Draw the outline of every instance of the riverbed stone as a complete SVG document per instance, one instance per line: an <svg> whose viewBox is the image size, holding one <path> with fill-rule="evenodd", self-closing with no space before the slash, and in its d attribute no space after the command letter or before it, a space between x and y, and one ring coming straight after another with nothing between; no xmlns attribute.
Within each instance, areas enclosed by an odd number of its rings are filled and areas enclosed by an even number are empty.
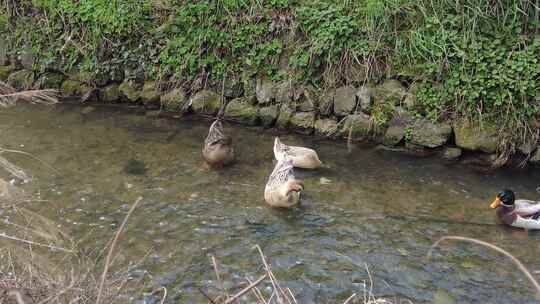
<svg viewBox="0 0 540 304"><path fill-rule="evenodd" d="M31 88L34 81L34 74L32 71L26 70L20 70L11 73L8 78L7 81L8 84L17 90L22 90Z"/></svg>
<svg viewBox="0 0 540 304"><path fill-rule="evenodd" d="M214 92L209 90L202 90L191 97L190 103L192 108L194 112L199 113L212 115L216 114L219 110L221 106L221 96Z"/></svg>
<svg viewBox="0 0 540 304"><path fill-rule="evenodd" d="M256 125L258 121L258 110L256 106L252 105L250 101L245 98L236 98L229 102L226 107L225 111L224 116L230 120L251 125Z"/></svg>
<svg viewBox="0 0 540 304"><path fill-rule="evenodd" d="M356 93L356 96L358 100L359 107L361 111L368 114L371 112L372 100L373 88L369 86L365 85L361 87L360 87Z"/></svg>
<svg viewBox="0 0 540 304"><path fill-rule="evenodd" d="M330 137L335 136L338 127L337 122L335 119L329 118L322 118L316 120L314 126L315 134L319 136L328 136Z"/></svg>
<svg viewBox="0 0 540 304"><path fill-rule="evenodd" d="M9 75L17 68L13 65L4 66L0 65L0 81L7 82Z"/></svg>
<svg viewBox="0 0 540 304"><path fill-rule="evenodd" d="M446 147L444 150L443 154L443 158L445 159L452 160L459 158L462 154L462 149L455 147Z"/></svg>
<svg viewBox="0 0 540 304"><path fill-rule="evenodd" d="M352 140L364 139L369 135L372 129L372 124L371 117L365 113L359 112L360 113L348 115L342 123L342 125L339 131L340 136L347 139L350 135Z"/></svg>
<svg viewBox="0 0 540 304"><path fill-rule="evenodd" d="M440 123L435 123L427 119L417 119L411 126L411 136L410 143L430 148L433 148L441 146L447 142L452 132L452 128L449 124L444 122Z"/></svg>
<svg viewBox="0 0 540 304"><path fill-rule="evenodd" d="M185 111L188 100L185 91L181 88L176 88L171 91L161 96L161 102L165 110L175 112L181 111Z"/></svg>
<svg viewBox="0 0 540 304"><path fill-rule="evenodd" d="M407 129L413 118L406 112L399 113L398 111L390 121L385 133L383 137L383 144L387 146L394 146L399 144L405 137L408 129Z"/></svg>
<svg viewBox="0 0 540 304"><path fill-rule="evenodd" d="M272 105L268 106L259 108L259 112L258 113L263 126L268 127L273 126L276 121L279 115L279 109L277 105Z"/></svg>
<svg viewBox="0 0 540 304"><path fill-rule="evenodd" d="M373 99L374 103L383 103L395 105L399 105L405 97L407 93L406 89L398 80L388 79L381 84L375 87L373 91Z"/></svg>
<svg viewBox="0 0 540 304"><path fill-rule="evenodd" d="M156 83L156 82L151 81L149 82L144 83L142 91L140 95L140 97L141 101L145 104L152 104L159 103L161 95L161 93Z"/></svg>
<svg viewBox="0 0 540 304"><path fill-rule="evenodd" d="M357 91L354 87L350 86L344 86L336 89L335 94L333 98L334 102L334 113L339 116L345 116L348 114L352 113L356 106L356 91Z"/></svg>
<svg viewBox="0 0 540 304"><path fill-rule="evenodd" d="M134 81L126 79L120 84L119 89L123 95L124 96L131 102L135 102L139 100L141 95L141 90L140 92L139 87Z"/></svg>
<svg viewBox="0 0 540 304"><path fill-rule="evenodd" d="M45 73L44 75L40 76L37 82L38 83L40 88L43 89L56 89L56 90L60 89L65 77L61 74L57 73Z"/></svg>
<svg viewBox="0 0 540 304"><path fill-rule="evenodd" d="M121 96L121 92L118 84L111 84L107 86L101 89L100 88L99 95L101 100L108 103L117 101L119 100Z"/></svg>
<svg viewBox="0 0 540 304"><path fill-rule="evenodd" d="M453 126L454 130L456 145L461 148L468 150L481 151L488 153L495 153L497 149L498 145L497 131L495 127L488 124L489 123L484 123L482 127L476 124L468 122L464 120L459 120Z"/></svg>
<svg viewBox="0 0 540 304"><path fill-rule="evenodd" d="M313 130L315 119L315 113L313 112L297 112L291 117L290 124L293 130L303 134L310 134L314 131Z"/></svg>
<svg viewBox="0 0 540 304"><path fill-rule="evenodd" d="M293 109L288 105L282 105L280 108L280 112L278 117L276 121L276 126L279 128L283 129L287 129L294 114L294 109Z"/></svg>

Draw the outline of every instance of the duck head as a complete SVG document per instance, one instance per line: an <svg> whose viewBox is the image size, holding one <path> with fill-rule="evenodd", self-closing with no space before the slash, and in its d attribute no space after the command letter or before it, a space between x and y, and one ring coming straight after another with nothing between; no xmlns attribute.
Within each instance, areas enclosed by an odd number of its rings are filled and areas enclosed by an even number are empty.
<svg viewBox="0 0 540 304"><path fill-rule="evenodd" d="M495 199L490 206L491 208L495 209L500 206L509 207L513 207L514 205L515 199L515 195L513 191L509 189L504 189L498 193Z"/></svg>

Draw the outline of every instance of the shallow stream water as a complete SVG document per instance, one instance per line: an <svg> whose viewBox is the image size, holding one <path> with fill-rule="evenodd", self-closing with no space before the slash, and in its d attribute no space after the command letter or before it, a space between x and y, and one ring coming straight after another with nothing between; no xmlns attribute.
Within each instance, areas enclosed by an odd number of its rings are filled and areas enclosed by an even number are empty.
<svg viewBox="0 0 540 304"><path fill-rule="evenodd" d="M364 286L373 284L373 294L400 303L496 303L537 303L529 283L508 259L487 249L464 243L444 243L428 262L426 255L431 245L441 237L448 235L468 236L491 242L511 252L532 271L540 270L540 233L518 231L499 226L489 205L500 188L513 188L520 197L540 200L540 170L499 170L487 173L462 164L429 157L422 158L378 149L370 145L356 145L350 152L345 143L281 134L282 142L315 147L325 165L320 170L295 172L307 183L302 207L288 211L270 209L263 201L264 186L273 166L272 144L275 131L226 125L227 132L233 136L238 162L232 166L215 172L201 167L201 146L211 121L200 120L186 121L151 117L129 111L98 108L85 114L80 107L60 105L53 107L18 107L0 110L0 146L32 153L56 168L60 174L55 174L39 163L22 155L10 155L10 160L32 173L34 180L21 186L36 197L49 201L32 206L57 223L76 239L83 239L81 246L102 246L111 238L136 197L143 196L142 203L131 216L121 246L122 260L142 263L133 269L133 276L145 275L151 285L168 287L169 299L181 303L206 303L198 288L215 295L216 284L210 256L214 255L219 261L226 287L235 287L246 275L255 278L262 274L261 263L254 245L259 245L271 261L276 274L283 284L291 288L301 303L341 303L353 292L363 294ZM0 170L0 177L8 177L7 173Z"/></svg>

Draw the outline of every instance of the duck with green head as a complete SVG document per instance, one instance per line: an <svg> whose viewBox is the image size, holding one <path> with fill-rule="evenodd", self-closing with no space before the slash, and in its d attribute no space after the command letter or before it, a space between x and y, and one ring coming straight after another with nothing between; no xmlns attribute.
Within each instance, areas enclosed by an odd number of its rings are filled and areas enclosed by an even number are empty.
<svg viewBox="0 0 540 304"><path fill-rule="evenodd" d="M540 229L540 203L528 200L521 199L517 200L515 198L515 194L511 189L506 189L499 192L490 206L492 209L496 209L496 213L499 220L506 225L519 228L530 229Z"/></svg>

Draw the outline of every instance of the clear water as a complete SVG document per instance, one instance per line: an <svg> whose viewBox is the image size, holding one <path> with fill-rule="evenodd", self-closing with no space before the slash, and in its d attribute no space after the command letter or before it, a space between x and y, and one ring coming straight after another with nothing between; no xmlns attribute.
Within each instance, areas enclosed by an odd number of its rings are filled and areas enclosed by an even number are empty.
<svg viewBox="0 0 540 304"><path fill-rule="evenodd" d="M272 144L275 131L227 125L227 130L234 138L238 163L221 171L208 171L200 165L201 146L211 121L186 121L150 117L123 110L99 109L84 115L79 107L61 105L54 107L18 107L0 111L0 145L6 148L20 149L38 156L56 168L61 174L55 174L35 161L19 155L10 155L10 160L33 173L34 181L22 186L35 196L51 202L34 205L35 209L57 222L75 238L84 238L82 246L102 246L110 238L137 197L143 195L142 205L133 213L121 244L122 260L135 262L148 255L134 271L134 275L146 273L150 284L167 286L170 298L179 303L205 303L198 287L215 295L215 279L209 256L214 254L219 260L226 286L234 286L246 276L257 277L261 274L261 264L254 245L260 245L273 264L274 271L283 283L295 291L297 299L304 303L340 303L354 292L361 292L371 273L374 293L407 304L407 299L417 303L537 303L530 285L509 260L487 249L467 244L443 245L429 262L425 257L431 245L442 236L457 235L478 238L500 246L512 253L533 271L540 270L540 233L512 230L497 224L489 204L500 188L511 187L523 198L540 199L540 170L501 170L487 173L458 163L446 162L436 158L421 158L377 149L368 145L360 145L349 151L344 143L281 134L282 142L315 147L326 167L315 171L296 171L307 183L302 207L290 211L276 210L266 206L263 199L264 186L273 166ZM0 177L7 177L7 173L0 171Z"/></svg>

